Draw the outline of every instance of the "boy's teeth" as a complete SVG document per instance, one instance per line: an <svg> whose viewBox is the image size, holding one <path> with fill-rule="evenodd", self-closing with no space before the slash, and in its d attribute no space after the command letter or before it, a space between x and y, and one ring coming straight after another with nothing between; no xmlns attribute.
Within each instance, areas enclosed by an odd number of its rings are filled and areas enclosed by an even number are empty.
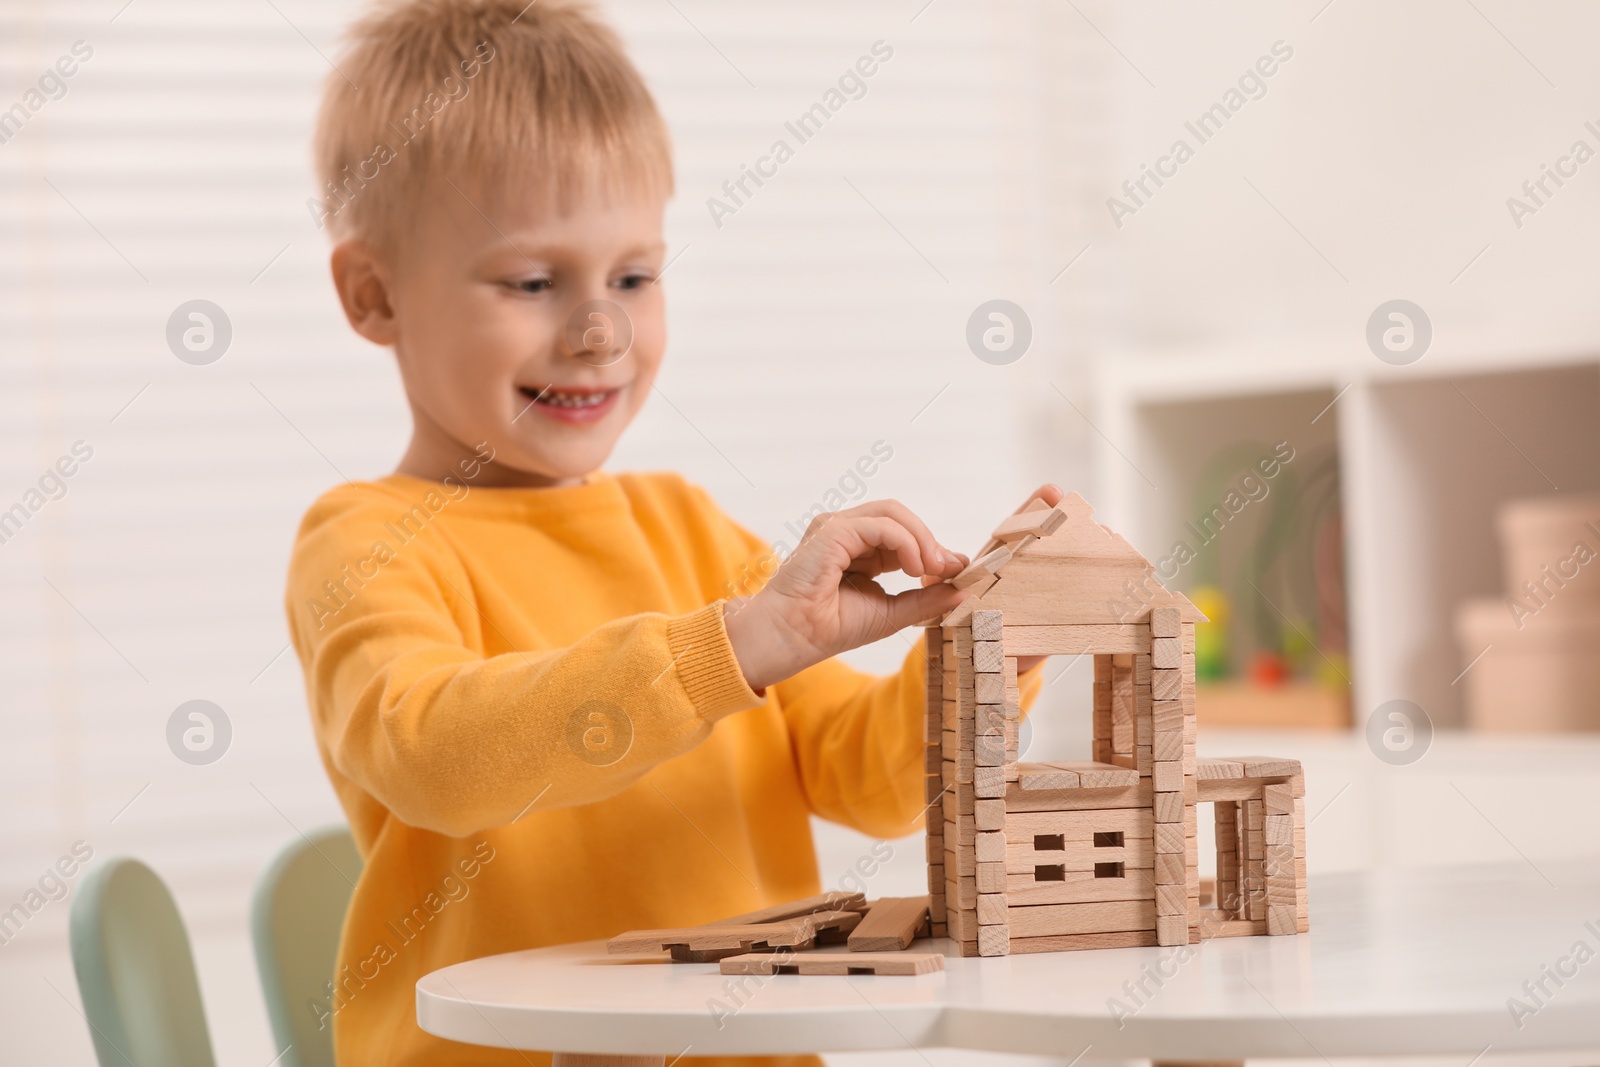
<svg viewBox="0 0 1600 1067"><path fill-rule="evenodd" d="M576 394L564 393L552 390L548 390L543 393L542 402L555 406L574 407L581 407L594 406L604 401L610 392L603 392Z"/></svg>

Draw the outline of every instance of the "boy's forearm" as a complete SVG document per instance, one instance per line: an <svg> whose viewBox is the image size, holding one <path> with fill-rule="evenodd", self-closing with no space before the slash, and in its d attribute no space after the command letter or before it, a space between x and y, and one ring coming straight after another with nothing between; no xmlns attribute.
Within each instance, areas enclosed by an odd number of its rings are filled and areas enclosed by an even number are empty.
<svg viewBox="0 0 1600 1067"><path fill-rule="evenodd" d="M707 736L715 719L761 702L744 684L723 633L718 605L684 616L640 615L608 624L571 647L543 653L509 653L485 659L446 644L417 643L408 651L386 658L381 640L369 637L356 663L341 655L339 635L325 642L315 661L323 736L337 768L409 824L457 837L511 822L529 809L591 803L625 790L657 764L688 751ZM381 658L383 667L362 677L363 665Z"/></svg>

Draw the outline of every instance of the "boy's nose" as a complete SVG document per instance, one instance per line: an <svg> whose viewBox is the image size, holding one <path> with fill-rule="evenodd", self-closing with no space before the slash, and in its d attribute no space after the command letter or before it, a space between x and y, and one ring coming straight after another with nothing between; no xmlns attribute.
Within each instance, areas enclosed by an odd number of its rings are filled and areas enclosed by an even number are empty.
<svg viewBox="0 0 1600 1067"><path fill-rule="evenodd" d="M631 348L633 340L633 325L625 310L612 301L604 299L590 299L578 304L569 314L563 336L565 353L594 366L606 366L621 360Z"/></svg>

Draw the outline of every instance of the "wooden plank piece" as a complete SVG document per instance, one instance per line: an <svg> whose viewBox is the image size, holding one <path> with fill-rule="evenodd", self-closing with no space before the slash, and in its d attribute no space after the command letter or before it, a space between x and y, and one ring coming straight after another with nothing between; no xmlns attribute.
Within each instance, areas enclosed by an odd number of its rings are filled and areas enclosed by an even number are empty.
<svg viewBox="0 0 1600 1067"><path fill-rule="evenodd" d="M901 951L907 948L915 938L924 933L929 922L929 896L899 897L882 898L870 902L865 917L849 935L847 944L850 952L874 952Z"/></svg>
<svg viewBox="0 0 1600 1067"><path fill-rule="evenodd" d="M846 976L853 975L908 976L935 972L944 970L944 957L939 953L882 952L872 953L799 952L795 953L760 953L739 955L722 959L719 972L725 975L771 975Z"/></svg>
<svg viewBox="0 0 1600 1067"><path fill-rule="evenodd" d="M993 539L1008 542L1030 535L1042 537L1054 532L1067 518L1066 512L1057 507L1053 508L1021 512L1008 517L996 527L992 535Z"/></svg>
<svg viewBox="0 0 1600 1067"><path fill-rule="evenodd" d="M703 925L710 926L748 925L774 922L816 913L834 911L863 911L866 907L865 893L855 892L832 891L782 904L775 905Z"/></svg>

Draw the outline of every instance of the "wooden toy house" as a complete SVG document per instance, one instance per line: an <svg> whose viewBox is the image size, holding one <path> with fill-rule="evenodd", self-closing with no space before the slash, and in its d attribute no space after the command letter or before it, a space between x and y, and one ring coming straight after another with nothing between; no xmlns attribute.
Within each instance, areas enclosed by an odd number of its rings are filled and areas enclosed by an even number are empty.
<svg viewBox="0 0 1600 1067"><path fill-rule="evenodd" d="M1194 626L1205 618L1185 597L1158 584L1152 565L1119 536L1093 521L1090 505L1074 493L1053 508L1036 498L1000 525L984 551L954 582L973 594L928 631L927 764L929 886L934 935L957 939L966 955L1192 943L1214 936L1297 933L1307 929L1303 776L1295 759L1196 759ZM1044 655L1094 656L1093 761L1060 763L1019 763L1017 657ZM1215 887L1204 897L1198 873L1197 826L1202 804L1212 804L1218 852Z"/></svg>

